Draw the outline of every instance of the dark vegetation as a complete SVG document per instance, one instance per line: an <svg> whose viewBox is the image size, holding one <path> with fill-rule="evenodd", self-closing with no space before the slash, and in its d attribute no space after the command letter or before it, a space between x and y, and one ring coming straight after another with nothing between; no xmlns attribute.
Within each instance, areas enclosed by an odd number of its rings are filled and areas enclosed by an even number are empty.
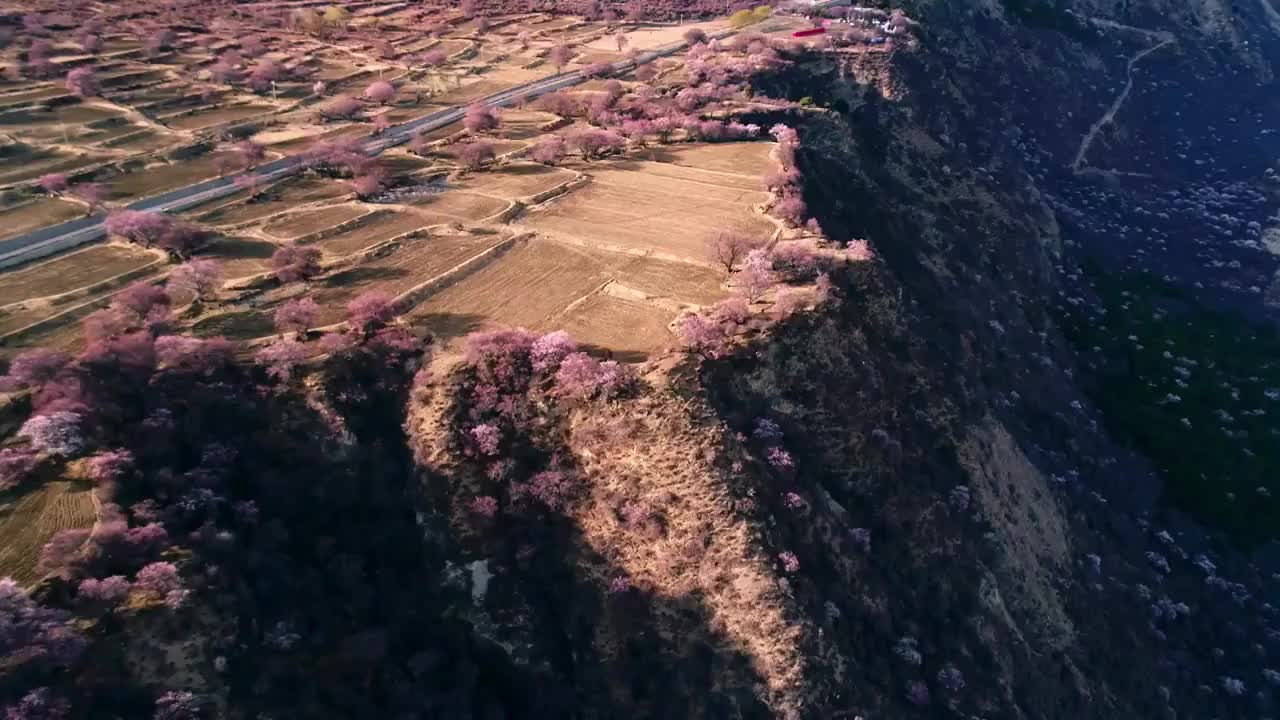
<svg viewBox="0 0 1280 720"><path fill-rule="evenodd" d="M1063 305L1062 328L1090 365L1089 391L1114 435L1129 443L1153 461L1168 482L1168 499L1182 510L1250 544L1280 538L1280 408L1280 338L1273 326L1255 324L1234 313L1213 310L1179 288L1152 276L1106 274L1094 265L1089 273L1098 294L1094 302Z"/></svg>

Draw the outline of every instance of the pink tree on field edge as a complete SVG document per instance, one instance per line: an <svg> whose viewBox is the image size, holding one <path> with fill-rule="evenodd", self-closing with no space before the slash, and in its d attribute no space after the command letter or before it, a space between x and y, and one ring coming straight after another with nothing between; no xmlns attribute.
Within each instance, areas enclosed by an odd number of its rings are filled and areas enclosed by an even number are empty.
<svg viewBox="0 0 1280 720"><path fill-rule="evenodd" d="M309 298L302 298L289 301L281 305L277 310L274 316L274 324L277 331L283 333L292 331L301 334L308 332L314 324L320 310L319 305Z"/></svg>
<svg viewBox="0 0 1280 720"><path fill-rule="evenodd" d="M254 174L243 174L236 176L233 180L233 184L238 188L247 192L250 200L254 200L258 198L268 183L262 176Z"/></svg>
<svg viewBox="0 0 1280 720"><path fill-rule="evenodd" d="M581 128L575 130L568 135L567 142L582 155L585 160L599 159L612 152L619 151L625 148L625 142L622 137L612 131L595 128Z"/></svg>
<svg viewBox="0 0 1280 720"><path fill-rule="evenodd" d="M84 98L94 97L100 94L101 88L94 73L91 68L82 66L70 70L65 79L65 86L68 91L77 97Z"/></svg>
<svg viewBox="0 0 1280 720"><path fill-rule="evenodd" d="M206 259L196 259L183 264L170 273L167 285L171 288L191 293L197 299L206 299L221 286L221 268L215 261Z"/></svg>
<svg viewBox="0 0 1280 720"><path fill-rule="evenodd" d="M264 368L268 376L279 382L288 382L292 377L297 366L306 360L310 353L305 345L291 339L281 339L265 347L254 356L255 363Z"/></svg>
<svg viewBox="0 0 1280 720"><path fill-rule="evenodd" d="M486 141L472 141L461 145L456 154L460 162L467 168L476 171L495 158L496 154L493 144Z"/></svg>
<svg viewBox="0 0 1280 720"><path fill-rule="evenodd" d="M102 185L97 183L81 183L71 187L69 191L71 195L87 205L88 213L91 214L101 208L108 195L106 188Z"/></svg>
<svg viewBox="0 0 1280 720"><path fill-rule="evenodd" d="M575 53L569 46L564 45L560 45L553 48L548 54L548 60L556 69L557 74L563 72L563 68L570 62Z"/></svg>
<svg viewBox="0 0 1280 720"><path fill-rule="evenodd" d="M346 96L335 98L318 111L322 117L326 119L351 119L361 111L364 107L357 99Z"/></svg>
<svg viewBox="0 0 1280 720"><path fill-rule="evenodd" d="M371 101L381 104L389 104L395 97L397 93L397 89L389 82L383 80L379 80L372 83L365 89L364 96Z"/></svg>
<svg viewBox="0 0 1280 720"><path fill-rule="evenodd" d="M266 148L260 144L250 140L243 140L235 145L235 150L240 160L242 168L247 170L257 166L266 158Z"/></svg>
<svg viewBox="0 0 1280 720"><path fill-rule="evenodd" d="M732 273L739 261L745 259L748 253L760 246L760 241L746 231L734 228L729 228L718 233L707 241L708 254L713 260L724 267L727 273Z"/></svg>
<svg viewBox="0 0 1280 720"><path fill-rule="evenodd" d="M67 175L62 173L52 173L41 176L37 183L41 190L50 195L60 195L66 192L69 187L69 183Z"/></svg>
<svg viewBox="0 0 1280 720"><path fill-rule="evenodd" d="M500 125L499 117L496 110L478 102L473 102L467 107L464 118L464 127L471 132L481 132L495 129Z"/></svg>
<svg viewBox="0 0 1280 720"><path fill-rule="evenodd" d="M321 256L320 250L316 247L291 244L282 246L275 251L270 260L270 266L278 280L285 283L309 279L319 274L321 270L319 263Z"/></svg>
<svg viewBox="0 0 1280 720"><path fill-rule="evenodd" d="M536 162L548 165L555 165L565 156L565 143L564 138L558 135L548 135L538 140L529 151L529 157Z"/></svg>
<svg viewBox="0 0 1280 720"><path fill-rule="evenodd" d="M348 321L352 327L366 334L384 325L396 316L397 310L393 298L390 294L379 291L370 291L361 294L347 304Z"/></svg>

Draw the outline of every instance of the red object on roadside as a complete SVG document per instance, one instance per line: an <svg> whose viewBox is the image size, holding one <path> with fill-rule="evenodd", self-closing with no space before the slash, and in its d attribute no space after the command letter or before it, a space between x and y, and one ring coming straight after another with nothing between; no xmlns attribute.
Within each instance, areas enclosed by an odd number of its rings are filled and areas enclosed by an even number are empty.
<svg viewBox="0 0 1280 720"><path fill-rule="evenodd" d="M793 37L807 37L822 34L826 32L825 28L813 28L810 29L793 32Z"/></svg>

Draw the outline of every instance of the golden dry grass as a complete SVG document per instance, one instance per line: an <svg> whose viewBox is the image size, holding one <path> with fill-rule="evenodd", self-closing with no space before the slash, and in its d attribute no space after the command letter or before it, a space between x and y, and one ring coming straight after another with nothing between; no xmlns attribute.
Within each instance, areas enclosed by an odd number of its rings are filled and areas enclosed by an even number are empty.
<svg viewBox="0 0 1280 720"><path fill-rule="evenodd" d="M317 241L313 244L321 248L325 253L336 256L346 255L371 246L394 237L426 226L427 220L413 212L403 212L389 211L370 221L346 232Z"/></svg>
<svg viewBox="0 0 1280 720"><path fill-rule="evenodd" d="M706 263L705 240L728 227L742 227L764 238L771 234L775 225L751 211L751 206L769 199L763 191L743 188L750 182L760 183L749 175L707 171L655 162L622 161L598 164L585 169L593 178L593 182L524 219L525 226L570 242L628 252L647 253L670 259L699 263Z"/></svg>
<svg viewBox="0 0 1280 720"><path fill-rule="evenodd" d="M45 261L0 271L0 306L29 299L47 297L67 292L109 279L117 275L145 267L157 261L156 255L134 246L122 244L99 244Z"/></svg>
<svg viewBox="0 0 1280 720"><path fill-rule="evenodd" d="M9 576L24 585L30 585L39 579L36 567L41 549L59 530L91 527L95 519L95 509L89 487L67 481L51 481L42 486L30 489L15 497L11 496L0 502L0 577Z"/></svg>
<svg viewBox="0 0 1280 720"><path fill-rule="evenodd" d="M52 198L44 198L12 208L0 211L0 238L13 237L39 228L73 219L84 215L84 207L73 202Z"/></svg>
<svg viewBox="0 0 1280 720"><path fill-rule="evenodd" d="M708 614L706 619L675 615L663 618L659 633L683 655L683 643L708 642L723 658L745 653L768 692L770 703L776 710L802 705L806 691L806 663L800 647L814 632L781 590L774 557L761 542L762 532L737 507L724 472L712 462L722 441L716 428L697 424L688 406L659 390L657 394L632 403L589 406L574 416L569 442L586 474L590 497L571 513L592 556L606 558L641 589L669 599L698 598ZM619 514L622 497L662 519L662 532L655 535L646 527L627 523ZM721 683L749 682L753 679L725 676Z"/></svg>
<svg viewBox="0 0 1280 720"><path fill-rule="evenodd" d="M365 214L369 210L363 206L355 204L343 204L298 213L275 219L262 228L264 233L282 239L293 239L336 226Z"/></svg>

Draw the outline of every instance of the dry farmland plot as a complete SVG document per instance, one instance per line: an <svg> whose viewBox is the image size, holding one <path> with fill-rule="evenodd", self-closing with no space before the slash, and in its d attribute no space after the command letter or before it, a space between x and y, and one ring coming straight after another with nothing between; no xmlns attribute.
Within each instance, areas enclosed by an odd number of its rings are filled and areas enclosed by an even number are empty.
<svg viewBox="0 0 1280 720"><path fill-rule="evenodd" d="M279 246L266 241L247 238L221 237L212 242L201 252L201 256L217 261L226 280L258 274L269 269L269 258Z"/></svg>
<svg viewBox="0 0 1280 720"><path fill-rule="evenodd" d="M259 220L295 208L299 205L316 201L344 197L350 194L350 189L345 182L311 176L302 176L288 180L271 188L256 201L247 202L243 193L238 194L239 201L224 202L211 209L200 209L194 218L202 224L219 225L233 225Z"/></svg>
<svg viewBox="0 0 1280 720"><path fill-rule="evenodd" d="M55 259L0 272L0 306L29 299L47 297L75 290L157 262L157 255L129 245L96 245Z"/></svg>
<svg viewBox="0 0 1280 720"><path fill-rule="evenodd" d="M391 211L351 230L313 243L330 255L341 256L349 254L411 231L424 227L428 220L412 212L400 212Z"/></svg>
<svg viewBox="0 0 1280 720"><path fill-rule="evenodd" d="M137 199L154 195L218 176L218 163L220 158L227 157L234 160L231 153L211 153L199 157L162 164L148 166L131 171L110 181L111 197L116 200Z"/></svg>
<svg viewBox="0 0 1280 720"><path fill-rule="evenodd" d="M760 189L762 177L775 167L770 155L776 144L765 142L743 142L662 147L653 149L653 159L665 163L744 176L756 183L749 189Z"/></svg>
<svg viewBox="0 0 1280 720"><path fill-rule="evenodd" d="M7 496L0 504L0 576L10 576L23 585L29 585L40 578L35 569L41 548L60 530L91 527L96 516L90 489L68 481L53 481L15 497Z"/></svg>
<svg viewBox="0 0 1280 720"><path fill-rule="evenodd" d="M74 203L57 199L39 199L22 205L0 211L0 238L7 238L84 215L84 207Z"/></svg>
<svg viewBox="0 0 1280 720"><path fill-rule="evenodd" d="M593 348L606 348L614 352L617 359L624 361L641 361L649 354L668 344L673 339L667 325L674 319L671 311L647 303L612 296L606 293L598 293L571 308L559 321L556 328L565 330L581 345Z"/></svg>
<svg viewBox="0 0 1280 720"><path fill-rule="evenodd" d="M498 234L470 234L466 235L442 235L406 239L396 251L388 255L364 262L352 268L338 272L324 279L311 295L322 308L321 322L335 322L342 319L344 305L358 294L372 290L398 295L442 274L498 244L504 237Z"/></svg>
<svg viewBox="0 0 1280 720"><path fill-rule="evenodd" d="M508 202L480 194L450 190L413 202L414 206L420 208L440 217L439 222L475 222L496 215L508 207Z"/></svg>
<svg viewBox="0 0 1280 720"><path fill-rule="evenodd" d="M555 115L543 112L527 110L503 110L501 114L501 126L499 130L501 137L512 140L529 140L543 135L540 127L556 119Z"/></svg>
<svg viewBox="0 0 1280 720"><path fill-rule="evenodd" d="M768 199L767 193L735 187L746 182L746 178L646 162L623 162L599 165L589 169L593 182L527 217L523 222L531 228L571 242L624 251L650 253L667 258L701 263L706 262L704 244L707 238L728 227L742 226L765 238L775 226L751 211L750 206Z"/></svg>
<svg viewBox="0 0 1280 720"><path fill-rule="evenodd" d="M531 196L544 192L573 179L577 174L568 170L529 163L506 165L491 171L476 174L469 177L459 186L463 189L494 196L512 199Z"/></svg>
<svg viewBox="0 0 1280 720"><path fill-rule="evenodd" d="M458 317L470 317L496 324L527 327L531 329L550 329L556 325L555 318L574 302L587 296L608 281L606 269L580 249L538 239L522 242L482 269L433 295L418 307L412 315L437 333L456 334Z"/></svg>
<svg viewBox="0 0 1280 720"><path fill-rule="evenodd" d="M292 239L330 228L365 214L368 210L363 206L352 204L342 204L307 212L303 212L277 219L262 228L263 232L282 239Z"/></svg>
<svg viewBox="0 0 1280 720"><path fill-rule="evenodd" d="M172 128L179 130L197 130L216 125L242 120L271 112L277 108L267 105L246 104L217 108L210 110L184 113L179 115L160 118L160 122Z"/></svg>
<svg viewBox="0 0 1280 720"><path fill-rule="evenodd" d="M589 254L608 268L611 275L619 284L653 298L662 298L681 305L710 305L726 296L723 272L717 268L600 250L590 250Z"/></svg>
<svg viewBox="0 0 1280 720"><path fill-rule="evenodd" d="M80 169L100 163L103 157L90 154L70 154L54 150L12 147L0 149L0 183L6 184L36 181L42 174L58 172L71 173Z"/></svg>
<svg viewBox="0 0 1280 720"><path fill-rule="evenodd" d="M701 29L710 34L723 28L721 20L701 23L660 26L643 26L625 31L628 42L626 47L638 50L648 50L683 40L684 33L693 28ZM591 50L610 51L616 50L617 46L614 37L607 35L586 44L584 47Z"/></svg>

